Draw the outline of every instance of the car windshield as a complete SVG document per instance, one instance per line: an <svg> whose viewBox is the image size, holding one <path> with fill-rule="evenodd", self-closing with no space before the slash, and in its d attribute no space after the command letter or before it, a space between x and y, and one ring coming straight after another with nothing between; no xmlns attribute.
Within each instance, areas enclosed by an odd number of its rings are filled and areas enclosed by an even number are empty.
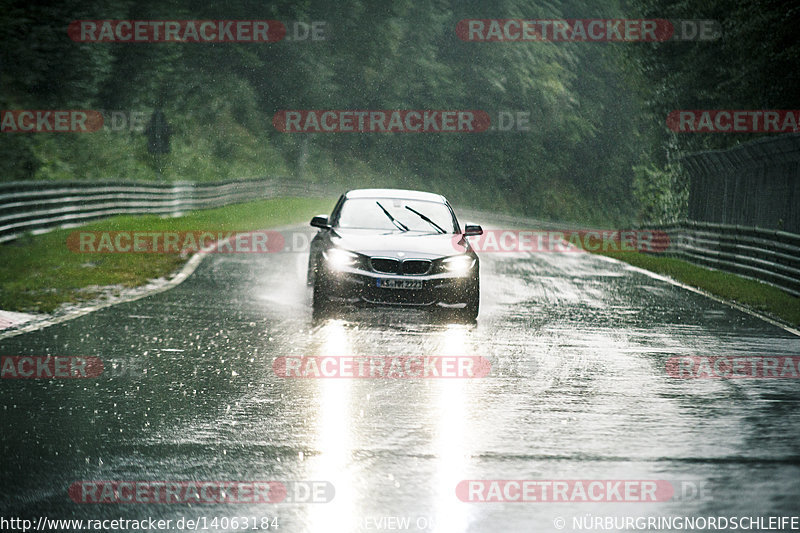
<svg viewBox="0 0 800 533"><path fill-rule="evenodd" d="M382 198L357 198L347 200L342 206L337 226L341 228L376 229L383 230L414 231L430 233L454 233L455 229L451 212L447 205L441 203L417 200Z"/></svg>

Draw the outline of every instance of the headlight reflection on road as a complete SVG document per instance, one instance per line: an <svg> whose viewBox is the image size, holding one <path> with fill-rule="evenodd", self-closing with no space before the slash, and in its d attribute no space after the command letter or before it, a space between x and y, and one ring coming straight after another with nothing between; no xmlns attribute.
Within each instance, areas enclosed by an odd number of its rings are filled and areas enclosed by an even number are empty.
<svg viewBox="0 0 800 533"><path fill-rule="evenodd" d="M433 453L436 458L436 471L434 483L435 493L433 504L433 519L436 533L461 532L467 529L469 522L467 506L456 498L455 489L458 482L466 477L466 469L471 451L470 441L476 437L469 431L467 417L470 401L471 379L443 379L434 380L435 394L431 406L430 416L435 426ZM441 335L441 342L436 354L442 356L471 355L471 329L462 325L448 325Z"/></svg>
<svg viewBox="0 0 800 533"><path fill-rule="evenodd" d="M308 470L309 479L330 481L335 486L335 498L329 503L308 505L309 531L323 531L331 533L348 533L356 530L356 496L353 484L352 473L347 471L352 458L353 442L350 422L355 417L355 411L352 402L353 379L318 379L312 380L317 387L317 417L313 426L317 432L316 447L320 454L308 459L311 464ZM330 320L319 331L322 341L319 356L341 356L350 355L352 349L344 322L340 320Z"/></svg>

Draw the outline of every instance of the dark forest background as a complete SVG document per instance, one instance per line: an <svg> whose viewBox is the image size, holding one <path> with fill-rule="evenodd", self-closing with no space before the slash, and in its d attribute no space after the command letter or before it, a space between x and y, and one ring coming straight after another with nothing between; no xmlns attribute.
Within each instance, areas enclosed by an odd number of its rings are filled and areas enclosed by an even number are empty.
<svg viewBox="0 0 800 533"><path fill-rule="evenodd" d="M423 188L446 194L454 203L554 219L619 224L680 218L685 211L687 183L678 158L689 152L727 147L756 138L754 134L675 134L666 127L666 115L674 109L798 109L800 51L796 28L800 13L797 2L609 0L600 5L587 0L552 0L547 2L447 0L378 2L363 0L333 1L60 0L56 2L0 1L0 109L98 109L149 114L160 105L172 127L171 152L159 160L148 154L146 136L129 124L91 134L3 134L0 138L0 182L37 179L210 181L265 176L330 183L344 187L380 185ZM713 19L721 23L722 37L713 41L642 43L473 43L460 41L455 32L456 23L463 18L626 18ZM473 134L287 134L276 131L270 123L276 110L308 109L484 109L495 119L500 111L530 113L530 130ZM264 44L176 44L76 43L67 36L67 24L81 19L276 19L287 23L324 21L325 41L286 41Z"/></svg>

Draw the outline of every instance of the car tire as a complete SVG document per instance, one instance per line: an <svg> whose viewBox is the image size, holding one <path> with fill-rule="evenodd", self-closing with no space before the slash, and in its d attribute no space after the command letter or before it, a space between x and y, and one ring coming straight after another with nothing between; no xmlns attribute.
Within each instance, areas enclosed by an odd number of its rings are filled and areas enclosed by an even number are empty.
<svg viewBox="0 0 800 533"><path fill-rule="evenodd" d="M312 308L314 318L326 318L332 314L332 308L329 290L325 285L325 281L321 276L317 275L313 285Z"/></svg>
<svg viewBox="0 0 800 533"><path fill-rule="evenodd" d="M310 256L307 269L307 277L306 282L307 286L314 286L315 284L316 274L318 267L317 261L316 263Z"/></svg>
<svg viewBox="0 0 800 533"><path fill-rule="evenodd" d="M479 311L479 300L477 297L468 302L464 308L458 310L459 312L458 314L460 319L466 322L476 322Z"/></svg>
<svg viewBox="0 0 800 533"><path fill-rule="evenodd" d="M474 287L470 288L467 294L467 301L465 307L457 310L457 317L464 322L472 323L476 322L479 313L480 299L479 283L477 281Z"/></svg>

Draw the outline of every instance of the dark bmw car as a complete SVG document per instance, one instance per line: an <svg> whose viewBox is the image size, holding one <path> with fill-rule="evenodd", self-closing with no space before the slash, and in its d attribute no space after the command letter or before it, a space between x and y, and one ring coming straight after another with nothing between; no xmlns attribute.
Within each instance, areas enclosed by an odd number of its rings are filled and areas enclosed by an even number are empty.
<svg viewBox="0 0 800 533"><path fill-rule="evenodd" d="M415 306L430 309L447 310L465 320L475 321L479 310L479 259L465 237L484 233L479 225L467 225L462 229L450 205L443 196L425 192L394 189L362 189L350 191L340 197L330 216L319 215L312 218L311 225L320 229L311 242L308 270L308 283L313 286L313 305L315 317L330 316L334 310L344 304Z"/></svg>

